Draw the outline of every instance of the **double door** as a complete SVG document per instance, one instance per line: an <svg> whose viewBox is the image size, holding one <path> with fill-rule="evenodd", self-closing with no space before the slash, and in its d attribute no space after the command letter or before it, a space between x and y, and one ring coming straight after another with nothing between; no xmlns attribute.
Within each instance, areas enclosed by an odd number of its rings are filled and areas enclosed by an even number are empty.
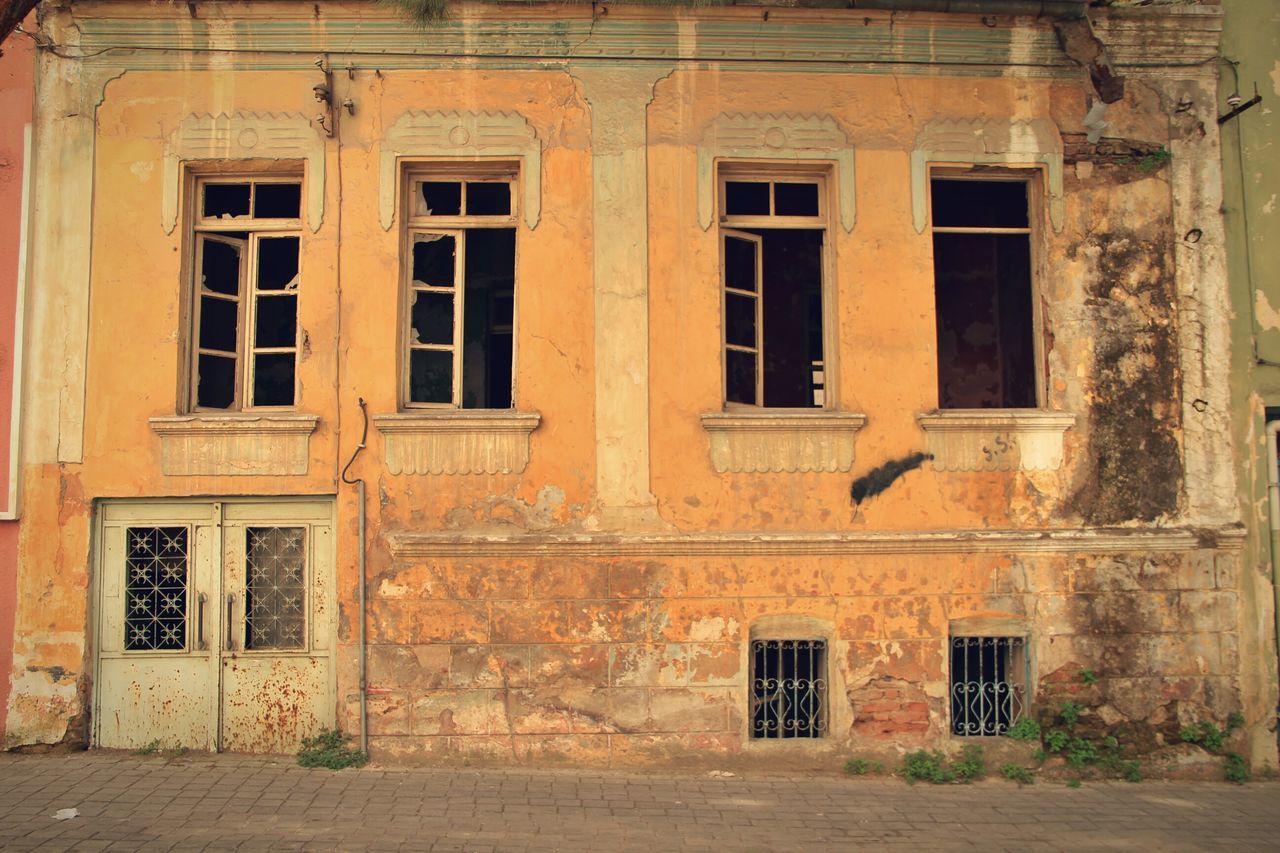
<svg viewBox="0 0 1280 853"><path fill-rule="evenodd" d="M97 746L132 749L151 746L259 753L295 752L301 740L334 721L332 568L334 551L331 501L225 501L221 502L109 503L100 506L96 533L97 635L94 730Z"/></svg>

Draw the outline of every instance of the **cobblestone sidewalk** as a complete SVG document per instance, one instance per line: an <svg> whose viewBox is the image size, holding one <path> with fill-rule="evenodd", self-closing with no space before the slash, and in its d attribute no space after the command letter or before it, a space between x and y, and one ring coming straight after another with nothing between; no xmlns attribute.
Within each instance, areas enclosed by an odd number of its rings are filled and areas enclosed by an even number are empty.
<svg viewBox="0 0 1280 853"><path fill-rule="evenodd" d="M884 779L684 776L595 771L463 770L420 769L302 770L287 760L204 755L175 758L96 752L61 756L0 755L0 846L7 850L598 850L602 851L731 850L1059 850L1280 850L1280 786L1275 783L1093 783L1077 789L1046 783L1025 787L993 780L970 786L934 787ZM57 821L51 816L59 809L78 809L78 817Z"/></svg>

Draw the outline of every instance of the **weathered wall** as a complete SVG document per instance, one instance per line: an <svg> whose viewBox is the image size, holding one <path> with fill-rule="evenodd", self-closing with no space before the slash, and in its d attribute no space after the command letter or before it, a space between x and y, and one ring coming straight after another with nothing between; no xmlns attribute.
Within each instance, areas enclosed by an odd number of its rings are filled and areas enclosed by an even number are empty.
<svg viewBox="0 0 1280 853"><path fill-rule="evenodd" d="M320 415L303 476L166 475L151 418L177 413L181 375L182 228L163 229L165 148L188 115L313 113L317 72L294 60L262 59L246 34L211 68L199 51L75 74L46 56L46 76L70 75L66 103L92 106L92 128L50 110L63 159L90 154L93 224L42 219L41 231L79 234L71 258L42 254L41 362L26 486L37 533L25 534L11 744L83 737L91 668L89 538L96 498L337 494L338 717L348 730L357 721L356 496L336 475L359 439L361 396L374 416L396 412L400 232L379 225L383 135L408 111L519 112L542 146L541 219L519 227L515 409L542 414L522 473L483 475L391 474L378 429L352 471L369 482L370 712L374 749L383 756L481 755L606 760L759 750L746 739L746 640L765 617L819 627L832 640L831 737L801 752L946 740L946 642L957 619L1003 619L1031 636L1033 686L1088 667L1099 671L1098 713L1124 722L1149 749L1181 722L1258 708L1241 697L1241 624L1228 617L1240 598L1229 507L1230 469L1210 445L1225 367L1220 234L1204 216L1215 209L1217 136L1194 129L1212 116L1197 69L1129 83L1100 148L1081 143L1088 85L1043 20L860 16L800 10L776 13L782 38L821 38L836 26L852 43L908 32L901 50L930 53L975 39L992 64L1046 65L1022 76L905 65L834 63L805 71L756 61L700 65L743 27L758 28L758 10L679 13L620 7L600 26L601 38L638 39L663 58L635 67L503 58L462 69L449 59L355 55L350 77L335 57L335 97L355 103L324 147L324 222L304 237L298 411ZM845 136L823 168L851 149L857 212L827 229L835 285L832 390L839 412L866 414L850 471L716 472L702 415L721 411L719 232L699 223L700 145L723 113L793 124L815 115ZM1045 358L1044 409L1075 414L1059 465L910 466L884 490L850 504L853 479L927 448L917 417L937 407L931 235L913 227L912 156L935 119L977 122L1064 152L1062 218L1038 214L1034 239ZM512 56L569 54L567 27L595 28L590 9L530 11L528 28L554 21L547 47L483 6L447 26L453 34L484 30ZM312 32L310 4L277 3L235 12L276 19L302 43L411 37L362 29L341 5ZM203 37L205 23L139 6L120 13L141 41ZM1173 148L1176 166L1112 153ZM1193 223L1206 236L1193 258L1178 239ZM85 39L120 38L83 20Z"/></svg>
<svg viewBox="0 0 1280 853"><path fill-rule="evenodd" d="M20 343L14 339L20 282L25 272L21 267L27 258L22 246L27 194L25 190L31 169L27 147L27 139L32 120L34 92L34 48L29 38L14 34L4 43L0 63L0 111L6 118L0 130L0 476L4 477L0 491L0 511L10 516L10 520L0 520L0 666L10 667L12 661L14 618L17 602L17 522L12 516L18 511L13 461L17 448L13 446L10 426L17 414L14 410L15 361ZM10 682L0 682L0 738L4 736ZM36 26L34 14L23 24L29 28Z"/></svg>
<svg viewBox="0 0 1280 853"><path fill-rule="evenodd" d="M1273 308L1280 303L1280 248L1274 236L1275 207L1280 191L1280 167L1272 153L1280 139L1280 121L1271 107L1280 95L1280 10L1237 0L1226 0L1222 50L1225 61L1218 90L1219 111L1225 115L1231 108L1226 99L1235 92L1247 100L1253 96L1255 83L1263 101L1222 126L1223 150L1224 210L1233 310L1232 327L1233 344L1231 382L1240 505L1249 534L1242 556L1241 621L1261 628L1241 649L1259 663L1246 676L1256 687L1260 715L1277 704L1275 563L1267 498L1267 459L1265 429L1268 408L1280 406L1280 319ZM1271 745L1272 734L1260 732L1257 737Z"/></svg>

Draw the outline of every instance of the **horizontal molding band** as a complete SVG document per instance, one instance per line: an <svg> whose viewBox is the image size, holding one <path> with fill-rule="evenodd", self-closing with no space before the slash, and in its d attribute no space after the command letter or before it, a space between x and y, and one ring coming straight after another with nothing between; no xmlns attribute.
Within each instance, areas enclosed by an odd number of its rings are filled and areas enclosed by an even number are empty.
<svg viewBox="0 0 1280 853"><path fill-rule="evenodd" d="M1244 528L1233 526L1216 528L1095 528L1010 530L891 531L852 533L782 533L608 534L496 536L450 535L435 533L395 533L386 537L393 558L465 556L838 556L874 554L1065 553L1112 554L1214 550L1237 551L1244 545Z"/></svg>
<svg viewBox="0 0 1280 853"><path fill-rule="evenodd" d="M370 6L360 18L316 17L308 15L268 20L250 12L191 20L183 7L168 17L149 5L150 16L107 18L75 16L80 36L77 48L91 62L131 69L312 69L315 52L331 54L361 71L473 66L484 59L507 61L510 67L538 68L551 61L744 63L762 70L801 63L831 73L935 74L940 66L979 75L1076 76L1082 69L1063 53L1049 18L996 16L1001 26L985 26L982 16L917 13L893 16L883 12L774 9L766 25L757 9L657 12L639 7L615 8L609 19L592 19L590 7L554 6L539 10L473 6L423 32L398 17ZM1097 14L1095 26L1115 67L1213 77L1214 70L1199 67L1215 57L1221 30L1221 11L1207 7L1164 7L1144 13Z"/></svg>

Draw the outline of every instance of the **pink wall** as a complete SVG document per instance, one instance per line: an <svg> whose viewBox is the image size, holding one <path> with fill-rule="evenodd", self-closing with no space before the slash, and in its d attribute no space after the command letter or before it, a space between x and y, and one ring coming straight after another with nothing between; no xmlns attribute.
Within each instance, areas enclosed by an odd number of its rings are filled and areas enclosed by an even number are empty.
<svg viewBox="0 0 1280 853"><path fill-rule="evenodd" d="M10 446L14 376L16 295L18 290L23 191L28 169L24 152L24 131L32 122L34 98L34 48L30 38L14 33L0 46L0 117L0 221L0 510L13 511L9 490ZM18 538L17 521L0 521L0 667L5 672L12 672ZM10 687L9 678L0 679L0 742L4 736ZM24 24L29 28L35 28L33 15Z"/></svg>

